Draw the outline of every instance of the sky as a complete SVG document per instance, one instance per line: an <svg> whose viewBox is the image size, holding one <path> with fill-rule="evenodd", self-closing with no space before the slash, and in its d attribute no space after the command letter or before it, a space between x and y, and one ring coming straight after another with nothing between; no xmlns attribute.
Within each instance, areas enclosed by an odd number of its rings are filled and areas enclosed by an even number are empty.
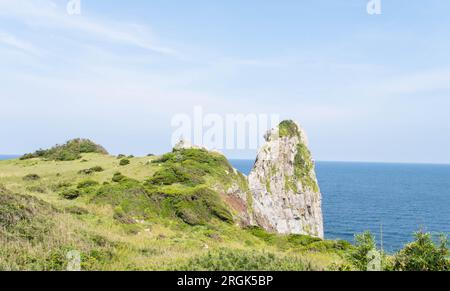
<svg viewBox="0 0 450 291"><path fill-rule="evenodd" d="M136 154L163 153L171 150L172 118L178 114L193 115L195 106L201 106L204 112L225 116L229 114L275 114L298 121L306 131L314 159L326 161L349 161L450 163L450 16L450 1L433 1L381 0L381 15L369 15L366 8L368 0L263 0L232 0L222 1L200 0L149 0L119 1L81 0L81 14L67 13L67 0L0 0L0 154L20 154L51 146L75 137L87 137L103 145L112 153ZM223 150L229 158L255 158L254 150Z"/></svg>

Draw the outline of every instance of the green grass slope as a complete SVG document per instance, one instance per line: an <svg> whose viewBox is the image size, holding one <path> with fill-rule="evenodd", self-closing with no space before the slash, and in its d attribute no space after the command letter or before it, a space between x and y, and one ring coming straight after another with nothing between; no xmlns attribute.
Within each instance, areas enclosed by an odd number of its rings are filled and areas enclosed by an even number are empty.
<svg viewBox="0 0 450 291"><path fill-rule="evenodd" d="M285 236L268 233L258 228L243 228L239 225L236 210L225 201L223 194L231 185L236 184L246 192L246 181L244 176L233 169L223 155L198 149L187 149L172 152L159 157L127 157L127 163L102 151L86 152L75 150L76 157L67 161L40 156L17 160L0 161L0 270L64 270L67 266L66 254L71 251L80 251L83 270L323 270L345 261L346 253L351 247L348 243L340 241L323 241L304 236L290 235ZM60 156L67 156L63 149ZM69 147L69 152L73 152L73 147Z"/></svg>

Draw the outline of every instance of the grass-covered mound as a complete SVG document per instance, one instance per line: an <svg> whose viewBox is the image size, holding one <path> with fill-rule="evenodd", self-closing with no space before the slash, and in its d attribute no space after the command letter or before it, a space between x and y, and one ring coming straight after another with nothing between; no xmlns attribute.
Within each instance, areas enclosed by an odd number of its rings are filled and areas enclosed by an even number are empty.
<svg viewBox="0 0 450 291"><path fill-rule="evenodd" d="M24 160L35 158L41 158L46 160L65 161L71 161L81 159L81 155L87 153L91 153L108 154L108 152L101 146L87 139L74 139L69 141L62 145L57 145L49 149L45 150L39 150L34 153L26 154L20 158Z"/></svg>
<svg viewBox="0 0 450 291"><path fill-rule="evenodd" d="M220 184L226 188L224 184L229 183L235 174L232 167L222 155L199 149L186 149L172 152L152 161L152 165L157 168L156 172L151 176L143 181L139 181L125 176L120 173L115 173L109 182L102 185L90 184L80 190L86 191L92 202L112 205L120 213L141 219L160 217L171 219L178 219L190 225L204 225L210 223L212 219L228 222L233 222L233 216L229 208L220 197L219 193L211 185Z"/></svg>
<svg viewBox="0 0 450 291"><path fill-rule="evenodd" d="M65 270L67 263L67 252L76 251L81 254L82 270L158 270L213 269L234 270L247 268L265 270L286 269L293 270L316 269L327 269L329 265L341 263L345 252L338 243L271 234L259 229L245 229L238 226L236 212L224 199L228 187L237 185L245 192L248 186L244 176L233 169L223 155L199 149L185 149L172 152L162 156L138 157L129 157L130 163L122 166L116 156L93 153L81 153L81 159L59 163L46 159L0 161L0 183L12 191L2 190L2 216L0 251L0 270ZM226 258L222 263L216 261L221 257Z"/></svg>
<svg viewBox="0 0 450 291"><path fill-rule="evenodd" d="M244 193L249 189L245 177L233 169L221 154L198 149L187 149L175 151L160 157L127 157L131 163L122 166L116 157L98 153L80 153L86 148L78 150L82 159L58 163L48 158L0 161L0 194L0 270L65 270L68 264L67 255L75 251L81 255L81 270L362 270L366 270L369 263L367 255L370 250L376 248L375 240L370 234L358 235L354 246L344 241L323 240L301 235L277 235L256 227L244 228L237 225L235 209L231 209L229 204L224 202L224 194L230 186L238 186ZM449 253L445 238L438 246L428 235L418 234L416 240L397 253L389 256L383 254L383 270L450 270Z"/></svg>
<svg viewBox="0 0 450 291"><path fill-rule="evenodd" d="M202 149L184 149L180 150L175 150L172 152L164 155L153 163L160 164L162 169L157 172L153 177L148 180L149 183L155 185L171 185L177 183L190 186L194 186L206 183L205 177L213 178L225 184L230 184L233 179L234 170L225 157L218 153L212 152Z"/></svg>

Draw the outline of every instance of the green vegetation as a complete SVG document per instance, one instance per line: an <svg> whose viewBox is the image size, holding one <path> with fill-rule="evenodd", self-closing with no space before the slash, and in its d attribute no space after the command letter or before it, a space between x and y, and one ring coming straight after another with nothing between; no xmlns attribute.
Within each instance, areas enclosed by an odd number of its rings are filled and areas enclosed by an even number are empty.
<svg viewBox="0 0 450 291"><path fill-rule="evenodd" d="M49 158L0 161L0 183L15 193L2 188L2 196L7 191L9 199L15 199L13 204L1 200L0 217L2 222L0 236L0 270L65 270L67 262L66 253L73 250L81 252L83 270L161 270L206 269L281 269L299 270L308 269L326 269L329 265L341 263L344 258L343 251L333 246L334 242L324 247L318 241L311 244L295 242L295 238L265 233L278 243L273 243L265 238L261 229L258 234L237 226L237 211L224 202L223 195L231 186L240 188L250 198L247 207L251 207L252 201L246 178L240 173L236 172L222 155L198 149L190 149L171 152L159 157L135 157L131 163L125 167L119 165L116 157L98 153L81 153L79 161L56 162ZM223 265L210 265L216 256L223 256L236 263L231 265L225 261ZM31 172L40 178L22 181ZM201 265L193 263L202 261L206 256L213 259ZM233 255L242 258L236 261Z"/></svg>
<svg viewBox="0 0 450 291"><path fill-rule="evenodd" d="M81 196L81 191L78 189L65 189L67 190L63 190L60 194L60 196L66 199L71 200L77 199L77 198Z"/></svg>
<svg viewBox="0 0 450 291"><path fill-rule="evenodd" d="M78 189L82 189L91 187L96 186L99 184L97 181L93 180L82 180L84 181L80 181L77 186Z"/></svg>
<svg viewBox="0 0 450 291"><path fill-rule="evenodd" d="M301 182L304 191L310 189L316 192L320 190L315 179L312 174L314 170L314 164L311 153L307 146L303 142L300 142L297 147L297 153L295 157L295 178ZM300 141L302 141L301 133L296 123L292 121L288 120L280 123L279 128L279 133L280 137L298 137ZM285 177L285 185L286 189L291 189L295 192L298 192L297 185L295 181L294 177Z"/></svg>
<svg viewBox="0 0 450 291"><path fill-rule="evenodd" d="M82 270L353 270L364 269L367 264L367 251L374 246L374 240L367 234L358 239L355 247L344 241L330 241L299 235L277 235L256 227L244 228L238 226L239 212L225 202L226 192L231 186L238 187L247 195L248 203L242 207L252 208L252 197L245 177L234 170L223 155L196 149L174 151L159 157L135 157L127 167L119 165L116 157L98 153L80 153L82 164L79 160L60 162L47 158L0 161L0 201L0 270L65 270L67 266L66 254L71 251L81 252ZM396 255L386 256L384 270L448 270L448 252L443 243L435 246L425 234Z"/></svg>
<svg viewBox="0 0 450 291"><path fill-rule="evenodd" d="M405 246L405 248L395 255L393 263L392 269L398 271L450 271L450 265L448 245L448 241L446 236L441 236L439 245L436 245L433 241L431 235L420 231L415 235L416 239L415 241Z"/></svg>
<svg viewBox="0 0 450 291"><path fill-rule="evenodd" d="M125 166L130 164L130 160L128 159L124 159L126 158L122 159L121 159L119 163L120 166Z"/></svg>
<svg viewBox="0 0 450 291"><path fill-rule="evenodd" d="M119 172L118 172L114 173L114 174L112 178L112 181L117 183L126 179L126 177Z"/></svg>
<svg viewBox="0 0 450 291"><path fill-rule="evenodd" d="M69 217L65 215L48 203L34 197L13 193L0 186L0 258L0 270L64 270L67 264L66 253L74 248L81 251L83 260L82 267L86 270L101 269L103 264L110 258L115 250L109 242L105 242L101 245L95 236L78 231L75 227L77 221L70 221ZM72 234L69 240L67 233Z"/></svg>
<svg viewBox="0 0 450 291"><path fill-rule="evenodd" d="M319 188L316 181L312 176L314 169L314 162L313 164L311 153L305 144L301 143L297 147L297 152L294 163L295 163L295 175L301 182L304 190L311 189L315 192L319 192Z"/></svg>
<svg viewBox="0 0 450 291"><path fill-rule="evenodd" d="M374 236L369 232L364 233L355 235L355 250L350 253L349 258L350 262L356 270L362 271L366 271L370 260L369 256L369 252L376 249L376 245Z"/></svg>
<svg viewBox="0 0 450 291"><path fill-rule="evenodd" d="M222 248L220 249L211 251L204 255L191 260L186 264L176 268L177 270L194 271L219 271L223 270L232 271L310 271L315 269L309 263L298 256L287 256L279 255L262 251L246 251Z"/></svg>
<svg viewBox="0 0 450 291"><path fill-rule="evenodd" d="M80 174L89 175L96 173L103 172L104 170L103 168L99 166L94 166L96 167L92 167L88 169L84 169L79 171L78 173Z"/></svg>
<svg viewBox="0 0 450 291"><path fill-rule="evenodd" d="M351 270L366 271L374 258L374 252L379 252L379 265L380 270L389 271L450 271L450 262L447 236L440 235L439 245L433 241L431 234L420 231L415 234L415 241L406 245L402 250L390 256L386 255L383 251L377 250L374 236L369 232L355 235L355 247L348 253L348 257L347 263L334 266L335 270Z"/></svg>
<svg viewBox="0 0 450 291"><path fill-rule="evenodd" d="M286 121L282 121L279 126L279 136L283 138L284 137L290 137L299 136L299 129L297 125L294 121L290 120L284 120Z"/></svg>
<svg viewBox="0 0 450 291"><path fill-rule="evenodd" d="M26 154L20 158L24 160L36 158L41 158L46 160L65 161L71 161L81 159L81 154L86 153L91 153L108 154L106 150L102 146L98 145L91 141L87 139L74 139L69 141L63 145L57 145L47 150L39 150L31 154Z"/></svg>
<svg viewBox="0 0 450 291"><path fill-rule="evenodd" d="M40 179L40 176L36 174L29 174L23 177L24 182L25 181L36 181Z"/></svg>

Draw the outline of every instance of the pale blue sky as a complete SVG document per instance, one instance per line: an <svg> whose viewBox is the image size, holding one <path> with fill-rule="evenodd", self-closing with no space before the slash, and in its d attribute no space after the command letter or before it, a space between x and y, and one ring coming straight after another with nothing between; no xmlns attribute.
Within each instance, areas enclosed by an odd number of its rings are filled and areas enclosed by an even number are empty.
<svg viewBox="0 0 450 291"><path fill-rule="evenodd" d="M115 153L145 154L150 152L161 153L170 150L171 118L178 113L192 114L194 105L201 105L207 113L274 113L300 122L307 131L315 159L322 160L450 163L450 16L450 1L432 1L382 0L382 15L371 16L366 13L367 0L312 0L308 1L230 0L200 0L118 1L82 0L82 15L71 16L66 14L66 0L0 0L0 127L0 153L24 153L75 137L91 138ZM231 157L253 157L253 153L235 151L226 153Z"/></svg>

